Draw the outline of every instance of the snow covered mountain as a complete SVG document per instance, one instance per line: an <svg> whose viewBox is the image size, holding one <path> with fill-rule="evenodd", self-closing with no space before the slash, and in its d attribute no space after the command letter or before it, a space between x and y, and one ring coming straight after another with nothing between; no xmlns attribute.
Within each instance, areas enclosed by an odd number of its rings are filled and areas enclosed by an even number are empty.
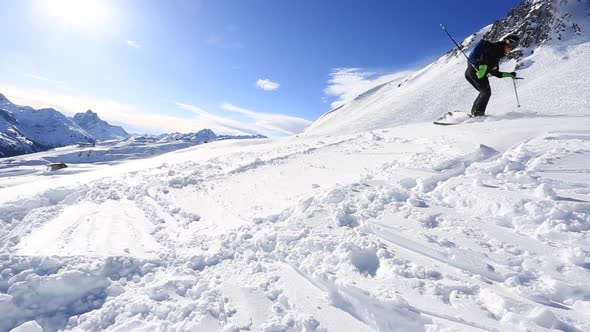
<svg viewBox="0 0 590 332"><path fill-rule="evenodd" d="M53 148L84 143L93 143L97 141L120 140L127 140L132 137L121 126L114 126L103 120L96 113L89 110L84 113L76 113L72 119L53 109L44 109L36 110L30 107L15 105L0 93L0 158L42 151ZM98 162L134 159L166 152L216 140L267 138L262 135L218 135L209 129L204 129L197 132L187 133L169 133L158 135L135 136L127 143L105 145L94 153L92 158L86 153L87 158L76 158L79 149L73 148L71 156L58 151L54 156L61 156L68 160L76 163L83 162ZM132 151L134 147L138 151Z"/></svg>
<svg viewBox="0 0 590 332"><path fill-rule="evenodd" d="M590 61L590 1L570 0L525 0L505 18L464 39L462 46L467 55L481 38L496 40L509 32L518 34L522 39L521 45L511 58L499 65L502 71L516 71L526 80L518 81L518 91L522 107L518 110L548 114L557 114L566 109L573 113L586 111L590 105L590 98L581 98L580 91L590 91L590 83L585 76L580 74L580 68L585 68ZM463 55L455 48L428 66L406 76L376 87L360 95L353 101L325 114L304 131L304 135L314 135L359 132L402 124L434 120L446 112L458 110L469 112L477 93L464 78L467 62ZM492 96L486 114L497 115L517 110L512 80L491 78ZM538 98L541 92L555 97L549 103L543 98ZM441 38L447 38L442 31Z"/></svg>
<svg viewBox="0 0 590 332"><path fill-rule="evenodd" d="M120 140L129 138L131 136L120 126L111 125L107 122L99 118L98 114L89 110L84 113L76 113L72 119L77 125L88 133L96 140L102 141L111 140Z"/></svg>
<svg viewBox="0 0 590 332"><path fill-rule="evenodd" d="M95 141L93 137L78 126L74 122L58 111L52 108L42 109L22 108L12 113L20 125L20 129L23 134L32 140L48 147L56 147L69 145L86 142L91 143Z"/></svg>
<svg viewBox="0 0 590 332"><path fill-rule="evenodd" d="M0 134L2 138L2 145L0 145L0 153L5 156L34 152L44 150L55 147L63 146L85 142L94 142L94 139L85 131L61 113L51 108L37 110L27 106L18 106L9 101L6 97L0 94L0 108L3 114L0 129Z"/></svg>
<svg viewBox="0 0 590 332"><path fill-rule="evenodd" d="M587 37L588 17L582 21L587 2L571 1L528 1L523 6L530 9L514 17L513 22L550 3L554 20L535 26L542 32L565 13L571 13L581 34L554 33L530 47L535 52L503 63L509 69L519 64L526 79L521 86L522 109L515 112L511 81L495 81L491 116L455 126L436 126L430 122L445 109L463 101L470 106L475 93L463 85L464 60L452 52L424 69L366 92L350 103L320 118L305 135L265 140L223 140L193 146L151 158L103 165L86 172L46 172L16 177L30 160L0 164L0 332L14 328L50 331L396 331L590 331L590 110L587 81L583 73L590 49ZM494 28L490 26L463 42L468 47ZM158 138L144 137L147 143L158 143Z"/></svg>
<svg viewBox="0 0 590 332"><path fill-rule="evenodd" d="M0 158L35 152L43 149L43 147L30 140L19 131L18 127L18 122L10 112L0 109Z"/></svg>
<svg viewBox="0 0 590 332"><path fill-rule="evenodd" d="M33 152L42 150L36 143L31 141L18 130L18 122L11 112L1 107L10 106L9 101L0 93L0 158Z"/></svg>

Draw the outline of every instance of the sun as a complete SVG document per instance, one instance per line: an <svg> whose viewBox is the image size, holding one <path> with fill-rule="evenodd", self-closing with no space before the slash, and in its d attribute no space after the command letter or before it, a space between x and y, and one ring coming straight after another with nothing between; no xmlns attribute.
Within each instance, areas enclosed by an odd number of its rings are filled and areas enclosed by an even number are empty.
<svg viewBox="0 0 590 332"><path fill-rule="evenodd" d="M108 17L108 10L106 5L106 1L102 0L42 0L42 9L44 13L54 19L58 20L61 24L79 27L95 28L105 23Z"/></svg>

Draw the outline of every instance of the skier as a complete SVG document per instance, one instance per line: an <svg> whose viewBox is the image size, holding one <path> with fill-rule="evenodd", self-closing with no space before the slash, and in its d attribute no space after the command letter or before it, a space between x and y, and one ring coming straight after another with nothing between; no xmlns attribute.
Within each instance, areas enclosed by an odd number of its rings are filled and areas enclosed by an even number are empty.
<svg viewBox="0 0 590 332"><path fill-rule="evenodd" d="M519 37L511 34L505 37L500 41L495 43L485 40L480 41L475 47L468 58L469 64L464 76L470 84L480 93L475 100L471 112L472 116L484 116L487 105L491 95L491 90L487 74L500 78L516 78L516 72L500 72L498 66L501 59L517 47L519 41Z"/></svg>

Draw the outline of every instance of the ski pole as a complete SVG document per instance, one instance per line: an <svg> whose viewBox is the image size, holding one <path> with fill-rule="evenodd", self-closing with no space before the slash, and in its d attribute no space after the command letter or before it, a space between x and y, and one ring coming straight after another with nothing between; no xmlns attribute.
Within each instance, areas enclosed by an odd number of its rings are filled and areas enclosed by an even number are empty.
<svg viewBox="0 0 590 332"><path fill-rule="evenodd" d="M513 83L516 97L517 103L517 108L520 108L521 104L520 106L519 98L517 90L516 80L517 79L513 78Z"/></svg>
<svg viewBox="0 0 590 332"><path fill-rule="evenodd" d="M476 71L476 72L478 71L476 67L469 61L469 58L462 49L462 48L455 40L442 23L440 26L446 33L453 42L465 57L468 61L468 62Z"/></svg>

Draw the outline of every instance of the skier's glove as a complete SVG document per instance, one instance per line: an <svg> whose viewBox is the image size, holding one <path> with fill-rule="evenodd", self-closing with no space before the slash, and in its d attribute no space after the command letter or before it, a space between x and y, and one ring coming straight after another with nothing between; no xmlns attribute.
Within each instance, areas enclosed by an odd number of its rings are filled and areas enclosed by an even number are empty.
<svg viewBox="0 0 590 332"><path fill-rule="evenodd" d="M502 75L503 78L513 78L513 79L517 77L516 72L503 72Z"/></svg>
<svg viewBox="0 0 590 332"><path fill-rule="evenodd" d="M486 74L488 67L487 65L480 65L476 74L478 79L481 79L486 76Z"/></svg>

